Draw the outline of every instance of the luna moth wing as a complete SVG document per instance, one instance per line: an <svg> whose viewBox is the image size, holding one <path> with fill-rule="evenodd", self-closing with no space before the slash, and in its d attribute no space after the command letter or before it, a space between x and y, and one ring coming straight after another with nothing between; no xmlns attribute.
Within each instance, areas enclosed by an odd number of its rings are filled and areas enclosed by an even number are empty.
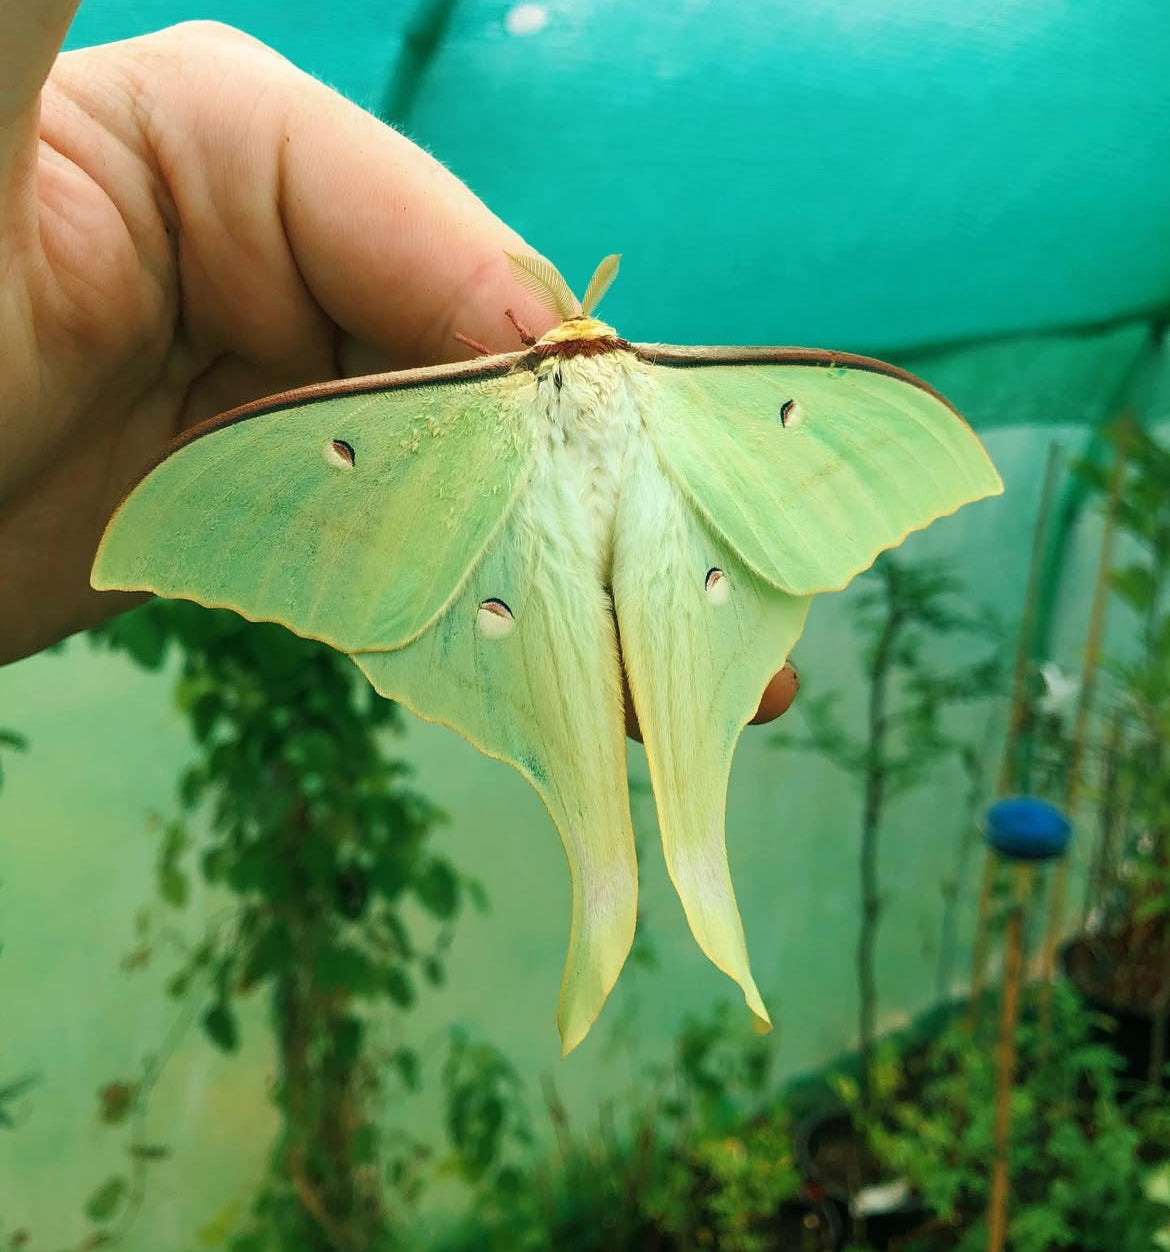
<svg viewBox="0 0 1170 1252"><path fill-rule="evenodd" d="M511 372L520 354L508 354L470 363L399 372L298 390L232 411L185 434L122 502L103 535L91 577L94 588L140 590L230 608L253 620L272 620L347 652L397 646L421 632L451 600L504 521L533 468L538 440L522 377Z"/></svg>
<svg viewBox="0 0 1170 1252"><path fill-rule="evenodd" d="M910 533L970 502L1002 491L1002 482L977 437L943 398L910 374L868 358L803 349L691 348L662 345L632 345L640 357L654 364L655 399L646 405L645 425L671 478L753 571L776 587L798 596L841 589L884 550L896 546Z"/></svg>
<svg viewBox="0 0 1170 1252"><path fill-rule="evenodd" d="M598 581L596 557L588 542L589 522L576 485L544 460L507 523L452 604L433 626L412 642L396 650L356 654L354 659L378 690L428 718L455 729L487 755L512 763L540 795L561 836L573 881L569 946L556 1018L566 1054L583 1039L620 972L632 943L636 916L637 870L629 806L620 668L610 599Z"/></svg>
<svg viewBox="0 0 1170 1252"><path fill-rule="evenodd" d="M842 585L910 530L1001 487L977 440L925 385L875 361L792 349L693 349L630 344L583 312L556 271L536 263L520 266L566 320L523 354L308 389L240 410L187 436L123 502L104 536L91 581L98 587L152 590L275 620L351 653L378 690L461 732L484 751L511 762L532 782L559 828L573 876L574 913L558 1017L566 1052L584 1035L622 966L633 936L636 871L625 781L620 674L612 621L616 614L658 804L665 854L693 931L712 960L738 980L760 1024L768 1019L751 975L725 857L723 812L731 754L766 682L800 634L810 593ZM606 258L589 286L590 308L616 272L616 258Z"/></svg>
<svg viewBox="0 0 1170 1252"><path fill-rule="evenodd" d="M743 930L728 867L724 820L731 759L742 729L756 711L763 688L801 635L810 601L784 593L756 576L668 479L652 449L645 442L628 453L615 530L613 593L627 675L648 759L665 861L696 941L712 962L739 984L759 1028L767 1029L771 1022L751 973Z"/></svg>

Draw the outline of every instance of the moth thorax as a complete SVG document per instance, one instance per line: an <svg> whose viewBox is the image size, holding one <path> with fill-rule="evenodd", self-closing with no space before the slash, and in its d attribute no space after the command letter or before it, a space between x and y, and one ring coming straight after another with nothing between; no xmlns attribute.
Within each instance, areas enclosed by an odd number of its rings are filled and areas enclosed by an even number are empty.
<svg viewBox="0 0 1170 1252"><path fill-rule="evenodd" d="M546 465L550 496L559 495L563 502L565 524L592 551L599 577L604 578L611 563L614 529L626 455L632 436L639 426L635 393L636 379L626 352L591 356L574 356L542 362L538 369L537 395L548 424L548 460Z"/></svg>
<svg viewBox="0 0 1170 1252"><path fill-rule="evenodd" d="M609 341L616 338L616 330L607 324L588 316L579 316L566 320L546 333L539 341L539 345L562 344L577 341Z"/></svg>

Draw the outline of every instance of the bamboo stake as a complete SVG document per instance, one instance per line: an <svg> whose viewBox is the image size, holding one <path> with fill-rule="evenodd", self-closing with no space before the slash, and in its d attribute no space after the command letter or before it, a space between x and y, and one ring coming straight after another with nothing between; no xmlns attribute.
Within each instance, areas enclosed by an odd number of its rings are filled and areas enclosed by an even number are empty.
<svg viewBox="0 0 1170 1252"><path fill-rule="evenodd" d="M996 1090L994 1112L994 1152L988 1212L988 1252L1003 1252L1006 1241L1010 1191L1010 1156L1011 1102L1016 1052L1016 1028L1024 960L1023 943L1025 910L1032 886L1032 866L1018 863L1014 868L1014 897L1005 932L1005 954L1004 977L997 1056Z"/></svg>
<svg viewBox="0 0 1170 1252"><path fill-rule="evenodd" d="M1081 684L1062 797L1062 810L1071 817L1079 803L1083 771L1083 760L1099 665L1109 593L1109 578L1112 567L1116 513L1126 462L1126 432L1130 419L1128 413L1122 419L1115 461L1110 476L1103 535L1081 675ZM1042 960L1039 1014L1041 1040L1047 1040L1051 1019L1051 991L1057 946L1063 929L1071 858L1062 858L1053 875Z"/></svg>
<svg viewBox="0 0 1170 1252"><path fill-rule="evenodd" d="M1000 798L1010 793L1016 783L1016 753L1029 713L1028 682L1031 659L1037 590L1039 585L1046 533L1055 495L1060 453L1059 445L1054 442L1049 446L1042 492L1033 532L1029 568L1012 680L1009 719L995 794ZM967 1018L968 1028L973 1030L977 1022L979 1002L984 990L984 974L990 937L991 906L1000 862L997 852L987 847L980 891L973 951Z"/></svg>
<svg viewBox="0 0 1170 1252"><path fill-rule="evenodd" d="M1100 906L1116 874L1117 842L1125 820L1125 798L1121 774L1122 764L1127 745L1125 741L1125 719L1121 707L1114 711L1104 749L1102 795L1099 807L1098 839L1094 862L1086 885L1079 924L1081 931L1087 930L1094 908Z"/></svg>

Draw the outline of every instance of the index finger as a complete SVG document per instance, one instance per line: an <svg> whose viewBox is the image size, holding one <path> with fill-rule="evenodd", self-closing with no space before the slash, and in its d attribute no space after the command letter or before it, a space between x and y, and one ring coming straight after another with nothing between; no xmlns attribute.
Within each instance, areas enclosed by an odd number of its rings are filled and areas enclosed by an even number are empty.
<svg viewBox="0 0 1170 1252"><path fill-rule="evenodd" d="M517 349L516 332L503 316L509 306L538 335L557 320L514 280L503 252L529 247L460 181L417 145L252 39L226 28L200 24L166 31L152 39L160 51L150 91L161 103L154 140L172 197L193 244L204 250L201 267L238 280L237 289L256 293L226 332L242 343L262 325L289 314L291 293L305 290L334 324L386 354L390 365L416 365L465 356L469 350L452 337L458 331L496 351ZM264 274L267 291L241 281L245 274Z"/></svg>

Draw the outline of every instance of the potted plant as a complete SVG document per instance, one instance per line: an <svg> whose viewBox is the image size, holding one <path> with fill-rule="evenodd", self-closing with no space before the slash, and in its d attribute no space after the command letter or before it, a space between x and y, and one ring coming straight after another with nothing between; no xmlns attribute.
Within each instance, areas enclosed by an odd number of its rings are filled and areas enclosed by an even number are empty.
<svg viewBox="0 0 1170 1252"><path fill-rule="evenodd" d="M1115 524L1123 540L1122 553L1111 574L1113 598L1127 611L1136 629L1136 646L1112 665L1120 696L1116 727L1108 736L1107 769L1102 770L1099 845L1086 914L1087 925L1062 951L1063 970L1087 1003L1113 1018L1115 1043L1126 1060L1126 1077L1160 1086L1170 1053L1167 1027L1170 1007L1170 449L1132 421L1114 429L1110 437L1123 469L1114 509ZM1107 474L1098 466L1082 465L1079 472L1099 492L1107 491Z"/></svg>
<svg viewBox="0 0 1170 1252"><path fill-rule="evenodd" d="M922 1208L903 1180L880 1167L866 1145L865 1125L879 1116L887 1096L877 1050L877 945L884 898L878 872L880 838L889 824L891 806L925 782L933 770L966 746L949 732L946 715L992 694L999 674L998 627L988 616L968 613L960 598L962 586L943 561L912 564L886 553L867 574L853 604L866 681L865 734L851 735L833 709L837 692L806 700L802 708L809 732L801 738L781 731L775 743L819 753L857 779L860 796L859 866L861 918L857 940L858 1028L859 1053L856 1076L841 1080L851 1093L845 1107L821 1109L801 1127L798 1140L807 1178L842 1210L856 1237L878 1247L918 1222ZM963 663L945 668L937 660L938 647L962 640Z"/></svg>

